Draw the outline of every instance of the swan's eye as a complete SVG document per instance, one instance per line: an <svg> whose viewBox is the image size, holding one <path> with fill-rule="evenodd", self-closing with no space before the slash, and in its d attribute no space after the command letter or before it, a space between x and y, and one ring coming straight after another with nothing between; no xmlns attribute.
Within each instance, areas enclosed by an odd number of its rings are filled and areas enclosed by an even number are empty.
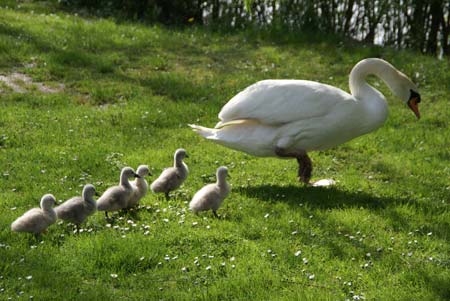
<svg viewBox="0 0 450 301"><path fill-rule="evenodd" d="M416 103L420 103L421 102L421 98L419 93L416 92L411 89L410 90L410 95L409 100L413 99L414 98L416 99Z"/></svg>

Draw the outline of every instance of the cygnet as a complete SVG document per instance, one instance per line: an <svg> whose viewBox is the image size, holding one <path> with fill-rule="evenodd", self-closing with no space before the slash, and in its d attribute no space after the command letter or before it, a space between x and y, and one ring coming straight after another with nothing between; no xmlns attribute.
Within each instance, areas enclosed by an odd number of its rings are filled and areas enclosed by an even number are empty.
<svg viewBox="0 0 450 301"><path fill-rule="evenodd" d="M130 167L126 167L122 169L120 176L120 181L119 185L108 188L103 194L97 201L97 210L101 211L105 211L106 218L108 216L107 211L117 211L126 208L129 200L133 192L133 189L128 179L132 177L140 178L140 176L136 174L134 170Z"/></svg>
<svg viewBox="0 0 450 301"><path fill-rule="evenodd" d="M11 225L11 230L15 232L27 232L37 234L39 234L46 230L48 226L56 222L57 217L53 207L56 202L55 197L51 194L46 194L41 198L40 205L41 208L35 208L31 209L15 220Z"/></svg>
<svg viewBox="0 0 450 301"><path fill-rule="evenodd" d="M195 213L197 213L200 211L212 210L213 214L218 218L217 212L216 212L221 205L223 201L229 193L231 189L229 184L227 183L226 178L228 174L228 168L222 166L217 169L216 175L217 181L213 184L209 184L200 189L193 197L189 205L190 209Z"/></svg>
<svg viewBox="0 0 450 301"><path fill-rule="evenodd" d="M140 165L137 170L137 174L141 177L130 182L133 189L133 192L128 202L127 208L130 208L138 205L139 201L145 196L148 190L148 184L144 177L148 175L152 176L151 175L149 168L147 165Z"/></svg>
<svg viewBox="0 0 450 301"><path fill-rule="evenodd" d="M188 169L187 165L182 160L189 157L184 149L177 149L174 155L174 166L165 169L157 179L152 183L150 187L153 192L158 193L165 193L166 199L170 198L169 197L169 192L176 189L184 182L188 175Z"/></svg>
<svg viewBox="0 0 450 301"><path fill-rule="evenodd" d="M94 195L96 194L95 186L88 184L83 187L82 196L76 196L71 198L55 208L56 213L58 218L67 221L71 222L78 226L80 224L89 216L93 214L96 210L96 203L94 199Z"/></svg>

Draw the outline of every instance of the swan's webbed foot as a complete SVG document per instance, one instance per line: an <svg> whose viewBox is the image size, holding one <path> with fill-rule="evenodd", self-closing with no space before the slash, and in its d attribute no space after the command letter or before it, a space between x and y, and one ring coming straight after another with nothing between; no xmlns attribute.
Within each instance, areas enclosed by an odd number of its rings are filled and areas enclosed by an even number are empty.
<svg viewBox="0 0 450 301"><path fill-rule="evenodd" d="M275 154L280 157L287 158L296 158L299 165L298 174L299 181L300 181L308 185L310 185L310 181L312 173L312 162L305 150L304 152L303 150L293 152L287 151L284 149L277 147L275 149Z"/></svg>

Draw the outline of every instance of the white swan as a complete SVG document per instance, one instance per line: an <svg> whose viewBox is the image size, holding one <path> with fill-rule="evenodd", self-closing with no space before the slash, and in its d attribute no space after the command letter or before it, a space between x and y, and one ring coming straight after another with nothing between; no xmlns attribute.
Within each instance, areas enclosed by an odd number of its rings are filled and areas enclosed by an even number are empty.
<svg viewBox="0 0 450 301"><path fill-rule="evenodd" d="M217 212L216 212L221 205L223 201L229 193L231 189L229 184L227 183L226 178L228 174L227 167L222 166L217 169L216 176L217 179L216 183L206 185L197 192L196 192L191 201L189 205L191 211L195 213L202 211L210 210L211 209L215 216L218 217Z"/></svg>
<svg viewBox="0 0 450 301"><path fill-rule="evenodd" d="M349 81L351 94L332 86L316 82L301 80L266 80L255 83L232 98L220 111L218 124L213 129L195 125L189 125L200 135L219 144L257 156L267 156L296 158L299 164L298 179L308 184L311 177L312 163L306 152L316 150L325 150L377 129L382 126L388 115L387 104L383 95L366 82L366 77L372 73L382 79L394 94L398 97L420 118L418 107L420 96L414 83L390 64L382 59L370 58L361 61L351 70Z"/></svg>
<svg viewBox="0 0 450 301"><path fill-rule="evenodd" d="M96 194L95 186L88 184L83 187L82 196L76 196L69 199L62 204L56 207L55 210L58 218L67 221L71 222L78 226L80 224L89 216L93 214L96 210L96 203L94 199L94 195Z"/></svg>
<svg viewBox="0 0 450 301"><path fill-rule="evenodd" d="M110 211L116 211L127 208L128 201L132 194L133 190L131 185L128 179L132 177L140 178L140 176L136 174L134 170L130 167L126 167L122 169L120 176L120 181L119 185L108 188L103 194L97 201L97 210L101 211L105 211L105 216L108 217L107 212Z"/></svg>
<svg viewBox="0 0 450 301"><path fill-rule="evenodd" d="M178 188L184 181L187 177L189 172L187 165L182 160L189 157L184 149L177 149L174 155L174 166L164 169L160 176L152 183L150 187L153 192L158 193L165 193L166 199L170 198L169 197L169 192Z"/></svg>
<svg viewBox="0 0 450 301"><path fill-rule="evenodd" d="M56 222L57 217L55 212L52 206L56 203L55 197L51 194L46 194L41 198L40 205L41 208L35 208L31 209L15 220L11 225L11 230L15 232L28 232L38 234L46 230L48 226Z"/></svg>
<svg viewBox="0 0 450 301"><path fill-rule="evenodd" d="M144 177L148 175L151 175L149 168L147 165L140 165L137 170L136 172L140 177L131 182L131 184L133 191L132 195L128 201L127 208L130 208L135 206L138 205L140 199L144 197L147 193L148 189L148 184Z"/></svg>

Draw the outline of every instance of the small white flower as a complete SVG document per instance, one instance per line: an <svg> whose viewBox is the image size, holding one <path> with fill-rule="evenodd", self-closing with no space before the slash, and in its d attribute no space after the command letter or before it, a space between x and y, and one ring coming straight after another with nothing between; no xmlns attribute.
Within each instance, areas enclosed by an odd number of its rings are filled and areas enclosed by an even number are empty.
<svg viewBox="0 0 450 301"><path fill-rule="evenodd" d="M233 257L230 258L230 261L234 261L235 259L234 255Z"/></svg>
<svg viewBox="0 0 450 301"><path fill-rule="evenodd" d="M211 270L211 266L208 266L204 269L208 270Z"/></svg>
<svg viewBox="0 0 450 301"><path fill-rule="evenodd" d="M366 257L371 257L371 253L366 253Z"/></svg>
<svg viewBox="0 0 450 301"><path fill-rule="evenodd" d="M310 280L314 280L315 279L315 275L313 274L308 277Z"/></svg>
<svg viewBox="0 0 450 301"><path fill-rule="evenodd" d="M109 275L114 279L118 278L118 274L116 274L113 273Z"/></svg>
<svg viewBox="0 0 450 301"><path fill-rule="evenodd" d="M430 232L426 234L428 235L426 236L431 236L432 234L432 232Z"/></svg>
<svg viewBox="0 0 450 301"><path fill-rule="evenodd" d="M264 216L264 218L268 218L269 217L269 213L266 213Z"/></svg>
<svg viewBox="0 0 450 301"><path fill-rule="evenodd" d="M294 231L290 234L294 235L298 234L298 231L296 230Z"/></svg>
<svg viewBox="0 0 450 301"><path fill-rule="evenodd" d="M194 222L193 221L192 226L196 226L198 223L199 222Z"/></svg>
<svg viewBox="0 0 450 301"><path fill-rule="evenodd" d="M307 258L302 258L302 260L304 264L308 264L308 262Z"/></svg>
<svg viewBox="0 0 450 301"><path fill-rule="evenodd" d="M293 254L297 257L301 254L301 251L299 250Z"/></svg>
<svg viewBox="0 0 450 301"><path fill-rule="evenodd" d="M30 280L33 278L32 275L28 275L30 276L26 276L25 279Z"/></svg>

